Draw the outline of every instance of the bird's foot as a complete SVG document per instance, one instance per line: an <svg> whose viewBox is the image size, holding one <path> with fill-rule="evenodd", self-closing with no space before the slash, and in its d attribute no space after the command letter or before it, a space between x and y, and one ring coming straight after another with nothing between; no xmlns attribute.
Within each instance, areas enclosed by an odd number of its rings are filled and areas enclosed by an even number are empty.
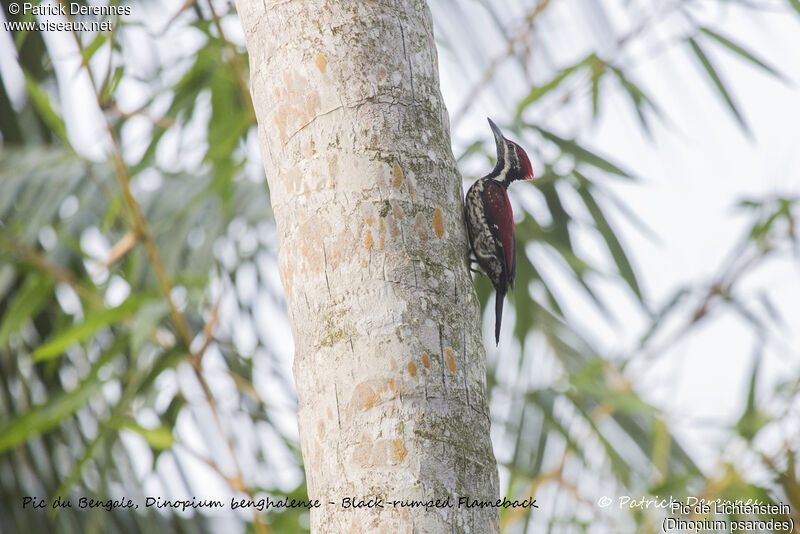
<svg viewBox="0 0 800 534"><path fill-rule="evenodd" d="M477 264L477 260L470 255L467 258L467 264L469 271L478 274L486 275L484 271L477 269L472 266L475 264Z"/></svg>

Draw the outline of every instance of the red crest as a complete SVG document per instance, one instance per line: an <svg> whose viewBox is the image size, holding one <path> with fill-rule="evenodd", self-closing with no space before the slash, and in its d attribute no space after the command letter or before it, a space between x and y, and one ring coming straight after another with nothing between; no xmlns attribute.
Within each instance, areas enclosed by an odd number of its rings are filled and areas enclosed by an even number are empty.
<svg viewBox="0 0 800 534"><path fill-rule="evenodd" d="M516 148L520 163L520 166L522 170L524 180L530 180L534 178L534 174L530 160L527 155L525 151L521 146L514 142L510 141Z"/></svg>

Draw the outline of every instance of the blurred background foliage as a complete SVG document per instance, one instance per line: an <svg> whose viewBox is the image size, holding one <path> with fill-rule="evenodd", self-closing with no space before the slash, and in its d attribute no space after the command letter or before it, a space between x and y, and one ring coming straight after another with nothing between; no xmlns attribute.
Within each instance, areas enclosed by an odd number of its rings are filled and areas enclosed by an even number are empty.
<svg viewBox="0 0 800 534"><path fill-rule="evenodd" d="M177 499L306 495L296 430L288 323L276 265L276 237L258 150L241 29L231 2L162 3L133 2L131 17L114 18L114 31L100 34L5 32L3 45L14 43L0 69L0 517L1 532L219 532L307 532L308 516L301 512L196 512L63 509L58 514L21 510L22 496L159 497ZM734 0L516 2L432 0L439 47L462 72L464 93L460 104L449 103L458 159L468 178L489 166L493 150L484 125L469 130L462 122L487 94L502 95L509 71L525 83L514 101L501 97L501 126L528 148L538 174L534 187L513 191L519 248L517 288L500 352L489 348L488 367L495 446L506 496L535 495L540 506L533 514L505 511L502 532L657 532L664 509L604 510L594 505L601 495L698 497L782 501L800 510L800 477L795 462L800 444L795 428L761 446L758 435L783 424L798 404L798 376L788 377L765 395L756 393L760 356L755 354L747 402L738 422L724 430L739 449L736 457L720 450L713 469L701 469L660 408L644 399L636 370L705 323L732 315L757 334L762 351L781 343L775 332L795 325L770 301L769 286L752 288L752 274L769 261L798 261L796 197L747 198L738 207L749 222L735 249L721 252L717 275L680 288L662 302L650 299L615 220L653 236L636 212L617 197L612 184L642 179L625 168L626 153L601 154L583 141L582 133L600 119L609 94L621 97L639 122L636 135L652 136L653 123L670 124L670 114L636 78L634 50L680 46L696 60L691 83L707 84L744 135L750 135L746 109L712 58L724 52L784 83L793 83L755 49L708 22L706 3L724 10L770 10L800 17L800 2ZM647 324L626 352L611 352L564 306L576 290L614 324L621 303L602 288L619 286ZM564 47L558 36L564 13L594 26L604 38ZM490 285L480 276L475 283L484 309L493 309ZM493 48L464 34L502 37ZM3 0L5 21L32 19L11 14ZM575 242L596 239L593 254ZM610 12L624 15L627 24L612 24Z"/></svg>

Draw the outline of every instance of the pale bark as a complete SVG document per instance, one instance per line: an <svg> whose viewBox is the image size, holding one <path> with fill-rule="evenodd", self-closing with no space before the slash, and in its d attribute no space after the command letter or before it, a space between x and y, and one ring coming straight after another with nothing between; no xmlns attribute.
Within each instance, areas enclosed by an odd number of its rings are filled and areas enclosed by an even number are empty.
<svg viewBox="0 0 800 534"><path fill-rule="evenodd" d="M467 246L462 213L462 185L450 147L447 114L439 91L436 53L430 14L424 0L390 2L311 0L237 0L250 57L252 93L280 246L279 265L295 342L294 370L299 400L299 426L310 497L322 500L322 507L311 512L312 532L429 533L500 532L497 508L458 508L458 497L491 501L498 496L497 469L491 446L485 387L485 356L480 332L478 304L465 263ZM393 508L387 500L448 499L455 506L445 509ZM341 509L342 498L384 498L384 509Z"/></svg>

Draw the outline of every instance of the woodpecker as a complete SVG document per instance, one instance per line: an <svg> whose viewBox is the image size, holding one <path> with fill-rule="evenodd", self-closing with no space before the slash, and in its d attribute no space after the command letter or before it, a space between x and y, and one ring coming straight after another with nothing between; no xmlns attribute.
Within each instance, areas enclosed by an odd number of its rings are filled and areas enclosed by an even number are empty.
<svg viewBox="0 0 800 534"><path fill-rule="evenodd" d="M517 180L532 180L534 176L531 163L525 151L516 143L504 137L503 133L491 119L487 119L494 135L497 152L497 161L493 170L487 175L477 180L468 190L465 200L465 217L471 251L480 267L489 278L496 291L495 312L496 316L495 331L496 345L499 341L504 298L509 286L513 291L516 268L516 250L513 214L507 191L510 184Z"/></svg>

